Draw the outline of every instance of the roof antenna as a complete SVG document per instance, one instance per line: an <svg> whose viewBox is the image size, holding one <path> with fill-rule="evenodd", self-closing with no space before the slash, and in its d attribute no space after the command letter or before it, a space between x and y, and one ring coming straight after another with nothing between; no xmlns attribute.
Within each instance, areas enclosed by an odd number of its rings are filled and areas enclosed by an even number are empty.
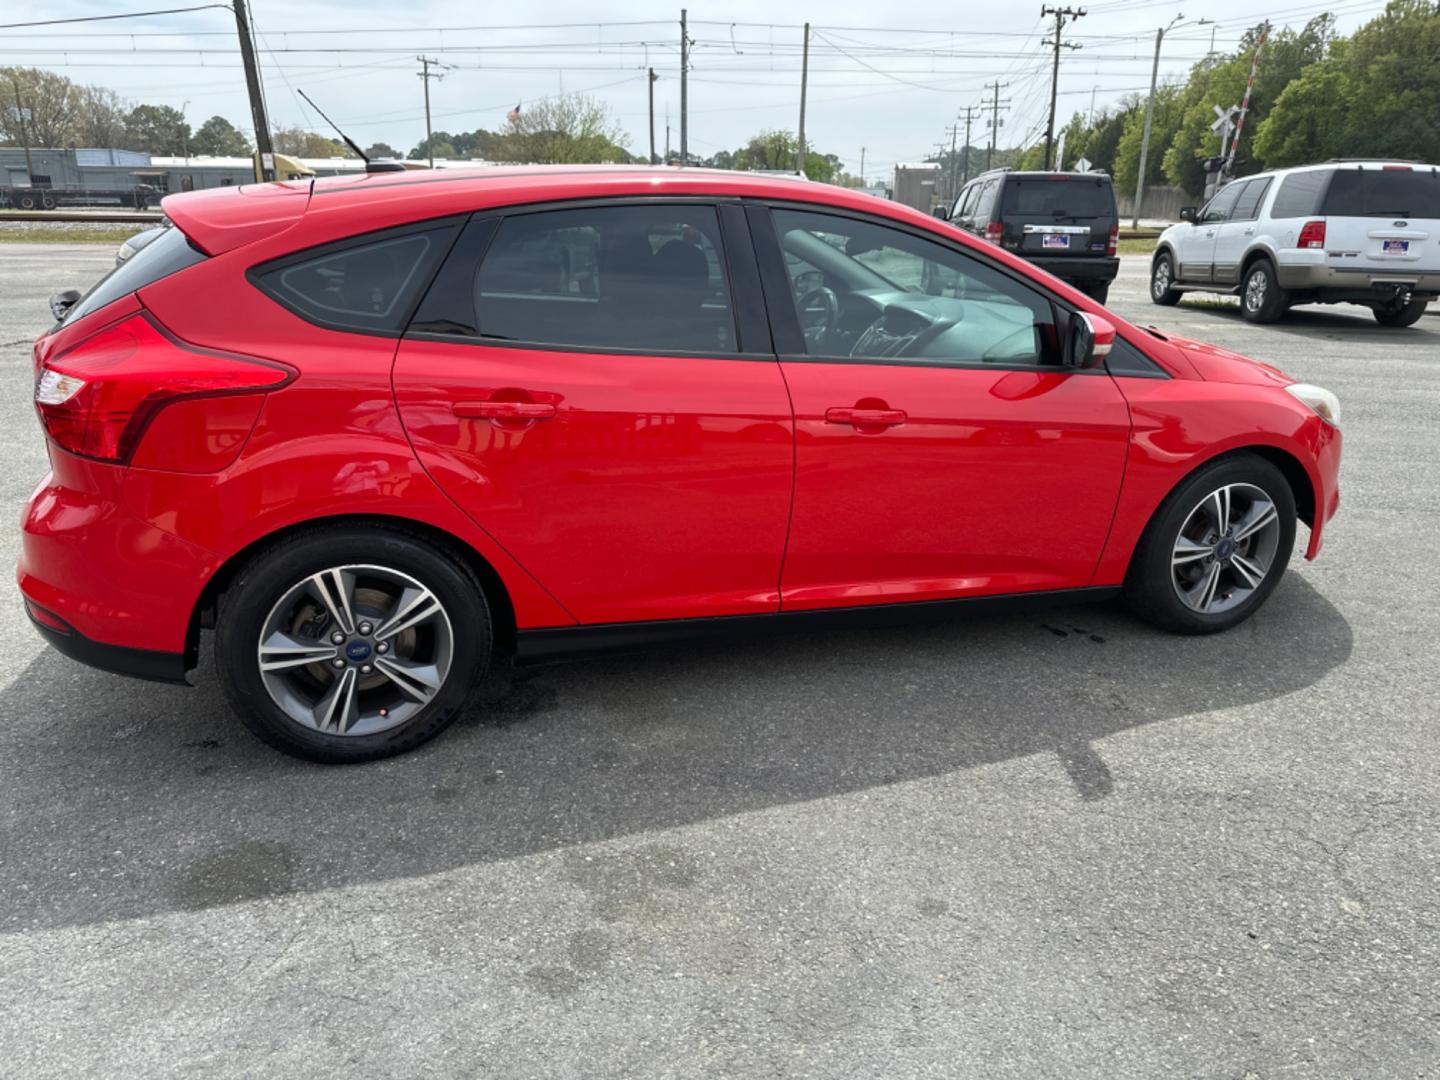
<svg viewBox="0 0 1440 1080"><path fill-rule="evenodd" d="M303 90L297 90L300 95L325 121L364 164L366 173L404 171L404 166L397 162L372 162L356 143L347 136L315 103Z"/></svg>

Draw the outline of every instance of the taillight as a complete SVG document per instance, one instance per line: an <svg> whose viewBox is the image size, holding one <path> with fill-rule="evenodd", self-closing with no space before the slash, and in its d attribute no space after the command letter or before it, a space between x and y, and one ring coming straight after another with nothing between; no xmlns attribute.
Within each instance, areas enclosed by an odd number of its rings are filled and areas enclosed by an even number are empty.
<svg viewBox="0 0 1440 1080"><path fill-rule="evenodd" d="M1118 223L1111 226L1108 235L1106 253L1110 256L1116 256L1118 249Z"/></svg>
<svg viewBox="0 0 1440 1080"><path fill-rule="evenodd" d="M1298 244L1299 248L1323 249L1325 245L1326 231L1326 223L1322 220L1306 222L1300 230Z"/></svg>
<svg viewBox="0 0 1440 1080"><path fill-rule="evenodd" d="M170 336L142 313L108 326L42 366L35 387L35 406L48 436L65 451L104 461L122 463L130 460L148 426L168 406L183 401L256 394L283 386L297 375L293 369L268 361L199 349ZM203 457L210 450L203 444L192 448ZM185 470L188 463L181 458L173 466ZM227 416L233 410L221 408L220 413Z"/></svg>
<svg viewBox="0 0 1440 1080"><path fill-rule="evenodd" d="M992 221L986 224L985 233L985 239L990 242L998 245L1001 241L1002 235L1002 224L997 221Z"/></svg>

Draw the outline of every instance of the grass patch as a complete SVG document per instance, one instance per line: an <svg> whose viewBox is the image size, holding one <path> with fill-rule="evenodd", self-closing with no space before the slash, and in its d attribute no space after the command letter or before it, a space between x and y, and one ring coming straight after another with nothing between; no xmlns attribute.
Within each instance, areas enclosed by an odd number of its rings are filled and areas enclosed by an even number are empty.
<svg viewBox="0 0 1440 1080"><path fill-rule="evenodd" d="M50 227L41 223L38 227L18 228L7 228L0 224L0 242L17 243L77 243L118 244L144 230L147 226L140 224L132 226L101 226L74 228Z"/></svg>
<svg viewBox="0 0 1440 1080"><path fill-rule="evenodd" d="M1122 255L1131 254L1152 254L1156 247L1158 236L1153 237L1129 238L1123 238L1118 241L1118 253Z"/></svg>

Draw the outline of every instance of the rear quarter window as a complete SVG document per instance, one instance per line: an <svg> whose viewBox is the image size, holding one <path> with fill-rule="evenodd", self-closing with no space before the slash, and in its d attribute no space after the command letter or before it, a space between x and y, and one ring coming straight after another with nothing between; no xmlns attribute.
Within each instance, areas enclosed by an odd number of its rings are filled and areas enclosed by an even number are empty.
<svg viewBox="0 0 1440 1080"><path fill-rule="evenodd" d="M1317 213L1320 198L1333 174L1333 170L1319 169L1290 174L1282 180L1270 211L1270 218L1310 217Z"/></svg>
<svg viewBox="0 0 1440 1080"><path fill-rule="evenodd" d="M207 256L192 244L179 228L170 225L155 239L96 283L83 297L72 306L58 326L68 325L128 294L139 290L163 278L203 261Z"/></svg>
<svg viewBox="0 0 1440 1080"><path fill-rule="evenodd" d="M448 222L429 228L421 227L352 239L306 251L262 265L250 274L255 284L275 300L308 321L336 329L385 334L402 333L417 300L459 230L458 222Z"/></svg>

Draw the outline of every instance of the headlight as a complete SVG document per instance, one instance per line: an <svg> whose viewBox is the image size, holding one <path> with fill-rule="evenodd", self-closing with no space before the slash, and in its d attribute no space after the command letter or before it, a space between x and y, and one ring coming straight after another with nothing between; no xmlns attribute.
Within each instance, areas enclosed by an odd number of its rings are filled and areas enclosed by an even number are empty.
<svg viewBox="0 0 1440 1080"><path fill-rule="evenodd" d="M1340 422L1340 405L1338 397L1333 393L1321 387L1305 383L1296 383L1284 387L1288 392L1332 425L1338 427Z"/></svg>

